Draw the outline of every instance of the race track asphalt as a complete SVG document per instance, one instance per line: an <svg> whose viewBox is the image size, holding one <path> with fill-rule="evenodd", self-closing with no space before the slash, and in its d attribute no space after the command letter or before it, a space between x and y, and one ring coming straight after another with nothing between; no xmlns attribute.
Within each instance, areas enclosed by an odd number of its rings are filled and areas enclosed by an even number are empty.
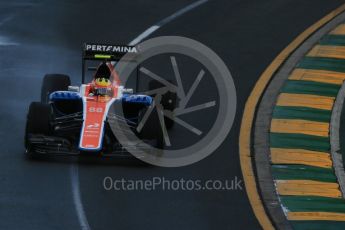
<svg viewBox="0 0 345 230"><path fill-rule="evenodd" d="M80 196L90 229L260 229L249 203L245 190L228 191L106 191L103 187L103 179L107 176L132 180L152 179L154 177L165 177L166 179L223 180L242 177L238 153L238 139L240 122L244 104L258 77L279 52L310 25L344 2L339 0L287 0L281 1L220 0L208 2L163 26L150 36L175 35L188 37L201 42L215 51L223 60L231 71L237 90L237 113L233 127L227 139L214 154L199 162L189 166L178 168L140 167L123 165L103 164L89 162L74 165L79 169ZM39 100L41 81L44 73L65 73L71 76L73 84L80 84L81 44L86 41L126 44L152 25L191 3L185 0L171 1L78 1L33 1L22 1L0 2L0 147L0 229L81 229L73 199L71 180L71 161L31 161L24 157L23 137L26 111L30 102Z"/></svg>

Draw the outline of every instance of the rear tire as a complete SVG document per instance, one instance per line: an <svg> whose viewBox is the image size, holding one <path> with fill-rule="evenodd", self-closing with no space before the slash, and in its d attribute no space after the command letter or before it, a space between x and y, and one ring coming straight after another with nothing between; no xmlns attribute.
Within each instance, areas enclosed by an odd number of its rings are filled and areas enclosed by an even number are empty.
<svg viewBox="0 0 345 230"><path fill-rule="evenodd" d="M160 103L163 107L164 110L167 110L172 112L174 111L177 106L177 94L170 91L163 95ZM162 87L162 84L154 80L153 80L149 82L149 90L153 90ZM171 129L174 125L174 120L172 120L166 117L164 117L165 125L167 129ZM173 117L175 116L173 112L172 115ZM170 83L172 82L170 81L169 81ZM154 95L151 96L154 97Z"/></svg>
<svg viewBox="0 0 345 230"><path fill-rule="evenodd" d="M50 126L50 116L51 112L50 105L45 104L38 102L32 102L29 107L29 110L27 115L27 119L25 133L25 143L26 153L31 157L35 155L35 151L32 151L32 147L28 140L28 139L32 134L36 134L49 135L51 131Z"/></svg>
<svg viewBox="0 0 345 230"><path fill-rule="evenodd" d="M49 101L49 94L55 91L66 91L68 90L68 86L71 84L69 76L61 74L48 74L44 76L41 89L41 102L44 103L48 103Z"/></svg>

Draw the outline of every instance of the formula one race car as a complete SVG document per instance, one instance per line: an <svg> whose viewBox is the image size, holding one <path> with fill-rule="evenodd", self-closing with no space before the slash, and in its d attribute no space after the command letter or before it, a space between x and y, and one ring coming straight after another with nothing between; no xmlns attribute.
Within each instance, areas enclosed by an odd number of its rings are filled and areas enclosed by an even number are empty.
<svg viewBox="0 0 345 230"><path fill-rule="evenodd" d="M31 102L28 112L25 135L25 144L26 152L29 156L50 155L77 155L85 153L90 153L95 155L128 156L127 148L141 148L132 143L119 143L110 126L111 122L124 123L141 139L157 148L163 148L164 142L162 127L156 113L152 113L145 121L144 127L138 132L136 128L143 118L145 113L153 104L152 96L133 94L133 89L126 89L120 83L120 79L115 70L113 63L129 52L137 52L136 47L84 44L83 55L82 86L70 86L70 79L67 75L55 74L49 74L44 77L41 92L41 102ZM98 68L93 67L95 71L89 83L85 83L85 61L97 61ZM116 113L116 108L120 104L123 109L122 117ZM172 97L168 99L171 108L171 102L176 99Z"/></svg>

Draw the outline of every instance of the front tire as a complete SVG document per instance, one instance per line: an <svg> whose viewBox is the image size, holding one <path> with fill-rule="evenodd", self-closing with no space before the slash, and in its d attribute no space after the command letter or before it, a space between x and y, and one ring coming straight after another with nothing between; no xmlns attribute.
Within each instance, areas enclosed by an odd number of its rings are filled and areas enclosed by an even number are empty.
<svg viewBox="0 0 345 230"><path fill-rule="evenodd" d="M163 133L158 116L157 111L158 110L154 109L153 110L146 121L139 135L141 139L147 139L156 140L156 148L163 149L164 147L164 140ZM148 108L149 107L145 107L139 112L138 121L138 125L140 122L143 118Z"/></svg>
<svg viewBox="0 0 345 230"><path fill-rule="evenodd" d="M51 112L50 105L45 104L38 102L32 102L29 107L29 110L27 115L27 119L25 131L25 143L26 153L31 157L35 155L35 153L30 142L29 141L29 137L36 134L49 135L51 131L50 124L50 116Z"/></svg>

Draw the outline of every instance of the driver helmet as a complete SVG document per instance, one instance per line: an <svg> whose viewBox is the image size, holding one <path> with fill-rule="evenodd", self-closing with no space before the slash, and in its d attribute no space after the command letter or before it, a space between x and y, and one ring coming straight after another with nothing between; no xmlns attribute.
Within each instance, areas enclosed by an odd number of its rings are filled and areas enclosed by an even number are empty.
<svg viewBox="0 0 345 230"><path fill-rule="evenodd" d="M104 61L101 65L99 65L94 76L94 86L100 88L112 87L110 86L112 85L111 78L111 71L108 66Z"/></svg>

